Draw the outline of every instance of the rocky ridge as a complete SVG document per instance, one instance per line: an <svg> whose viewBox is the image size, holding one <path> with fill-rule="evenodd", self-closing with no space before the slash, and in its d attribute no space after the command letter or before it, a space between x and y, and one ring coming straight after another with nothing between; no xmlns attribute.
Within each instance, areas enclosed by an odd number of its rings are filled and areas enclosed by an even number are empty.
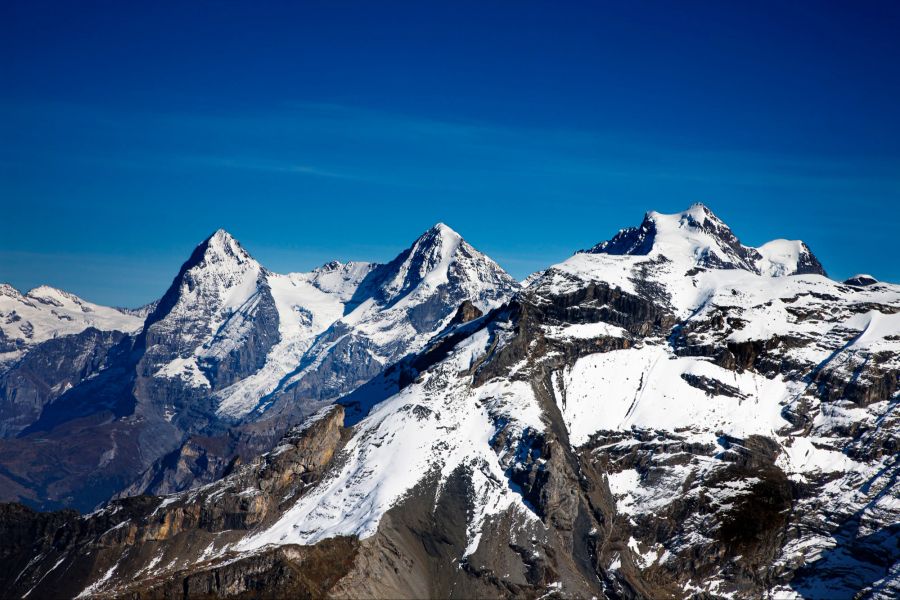
<svg viewBox="0 0 900 600"><path fill-rule="evenodd" d="M264 268L227 232L219 230L195 249L161 299L148 308L143 328L127 336L80 334L54 355L78 354L59 375L45 365L53 347L20 360L0 379L0 386L11 406L4 428L18 437L0 443L0 479L6 480L4 498L24 500L42 508L69 506L88 509L112 496L176 491L216 479L234 457L264 453L293 425L372 378L404 354L419 348L451 318L461 302L468 300L488 309L516 291L516 282L444 224L438 224L387 265L333 262L309 273L275 274ZM36 382L35 367L39 365L42 379ZM135 315L116 312L131 322Z"/></svg>
<svg viewBox="0 0 900 600"><path fill-rule="evenodd" d="M862 280L837 283L818 273L791 274L818 260L764 246L757 259L705 206L672 215L649 214L654 231L635 229L544 271L504 304L483 308L465 300L440 323L440 332L360 386L250 464L227 463L222 480L165 498L122 499L85 518L76 546L47 540L69 540L73 513L37 514L12 506L1 524L14 543L7 577L23 594L46 578L77 577L67 590L103 597L238 596L262 592L283 597L438 597L791 598L891 598L900 592L900 495L897 479L897 397L900 384L900 287ZM130 541L168 522L179 524L157 547ZM146 505L111 522L103 520L143 501Z"/></svg>

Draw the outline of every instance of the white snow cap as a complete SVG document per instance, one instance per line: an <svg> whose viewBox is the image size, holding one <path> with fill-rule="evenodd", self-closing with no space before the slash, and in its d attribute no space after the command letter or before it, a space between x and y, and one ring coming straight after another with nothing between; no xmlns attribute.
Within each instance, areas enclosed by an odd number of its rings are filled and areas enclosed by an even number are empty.
<svg viewBox="0 0 900 600"><path fill-rule="evenodd" d="M798 240L774 240L758 248L743 245L728 226L704 204L694 203L686 210L668 215L655 211L647 212L640 226L624 229L610 240L596 245L586 252L598 254L629 255L661 257L678 262L684 262L707 268L741 269L768 276L784 276L805 273L825 274L823 269L806 244Z"/></svg>
<svg viewBox="0 0 900 600"><path fill-rule="evenodd" d="M431 227L429 231L433 231L448 232L455 235L460 236L457 232L443 222L438 222Z"/></svg>
<svg viewBox="0 0 900 600"><path fill-rule="evenodd" d="M0 331L4 337L17 342L18 349L0 354L0 363L18 358L27 347L60 336L76 334L90 327L102 330L116 330L128 333L139 330L144 323L141 317L113 308L90 303L71 293L46 285L35 287L24 295L10 284L0 284L0 315L7 317L0 321Z"/></svg>
<svg viewBox="0 0 900 600"><path fill-rule="evenodd" d="M220 228L199 246L205 246L204 256L211 262L218 262L222 260L234 259L239 263L243 263L244 261L253 260L251 256L231 234L225 230Z"/></svg>
<svg viewBox="0 0 900 600"><path fill-rule="evenodd" d="M260 290L264 283L265 270L226 230L220 229L197 246L164 297L171 297L173 301L164 314L154 314L152 322L147 324L147 330L158 340L164 339L172 342L167 346L158 342L155 353L166 358L155 370L155 375L184 381L195 387L207 387L209 383L199 367L199 360L211 356L222 356L233 350L235 341L248 326L254 308L260 300ZM157 360L152 347L143 360ZM228 335L219 335L220 330L227 322L230 329Z"/></svg>
<svg viewBox="0 0 900 600"><path fill-rule="evenodd" d="M757 264L762 274L772 276L780 276L791 275L799 269L802 257L811 253L805 243L799 240L776 239L762 245L756 249L763 257Z"/></svg>

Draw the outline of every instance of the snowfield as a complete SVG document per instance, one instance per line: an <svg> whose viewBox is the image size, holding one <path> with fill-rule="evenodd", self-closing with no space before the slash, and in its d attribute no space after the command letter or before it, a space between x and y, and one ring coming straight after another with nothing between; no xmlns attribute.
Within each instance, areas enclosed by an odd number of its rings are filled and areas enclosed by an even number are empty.
<svg viewBox="0 0 900 600"><path fill-rule="evenodd" d="M105 331L120 331L128 334L139 330L143 324L143 318L118 309L90 303L72 294L47 286L37 287L24 294L7 284L0 284L0 340L5 339L15 344L15 349L6 350L0 345L0 363L6 363L17 359L30 347L53 338L80 333L90 327Z"/></svg>
<svg viewBox="0 0 900 600"><path fill-rule="evenodd" d="M461 370L468 369L487 349L488 331L482 330L464 341L439 368L426 372L423 379L376 406L372 413L356 426L354 436L344 451L346 458L341 469L304 496L271 527L247 538L232 549L239 551L250 551L272 544L313 544L328 537L353 535L365 538L374 534L384 513L399 502L414 486L433 474L439 477L439 486L459 468L467 468L473 477L475 509L468 524L469 544L467 554L476 551L485 520L512 507L525 516L531 512L507 483L502 457L491 449L491 440L497 432L497 419L513 420L519 433L527 428L543 430L541 411L528 384L498 381L476 388L454 376Z"/></svg>
<svg viewBox="0 0 900 600"><path fill-rule="evenodd" d="M335 456L315 478L289 471L301 483L261 519L169 567L146 566L154 578L189 567L230 564L287 545L309 546L337 536L373 538L389 513L402 524L401 506L417 492L435 490L435 507L450 478L463 475L470 491L465 516L465 548L450 562L454 572L488 572L504 581L511 576L483 567L492 560L518 561L546 593L573 594L562 560L541 572L556 551L590 558L592 588L612 592L628 576L666 583L666 596L757 597L896 597L900 592L900 563L892 555L900 513L898 442L900 350L900 287L860 276L842 283L832 280L802 241L775 240L756 248L745 246L707 207L697 204L678 214L647 213L643 223L518 283L444 224L437 224L388 264L330 263L310 273L274 274L261 267L224 231L212 237L207 254L187 273L177 303L157 325L174 335L176 352L154 374L200 389L214 384L202 366L243 348L268 301L277 317L277 340L266 348L263 367L214 392L218 417L244 423L267 415L299 415L338 401L347 409L343 431L330 421ZM84 589L86 594L112 589L115 565ZM497 542L497 523L528 536ZM252 485L237 494L250 503L265 491ZM94 307L111 324L129 320ZM227 494L222 480L199 489ZM292 449L288 444L272 449L270 458ZM191 502L197 491L185 491L177 499Z"/></svg>

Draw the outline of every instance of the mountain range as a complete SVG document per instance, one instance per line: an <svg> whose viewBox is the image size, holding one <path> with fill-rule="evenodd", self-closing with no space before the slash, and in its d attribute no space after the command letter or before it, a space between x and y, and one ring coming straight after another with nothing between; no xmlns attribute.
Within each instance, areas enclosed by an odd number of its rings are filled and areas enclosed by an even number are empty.
<svg viewBox="0 0 900 600"><path fill-rule="evenodd" d="M748 247L711 211L699 203L677 214L648 213L640 224L519 282L447 226L437 223L388 264L331 262L308 273L275 274L261 265L227 232L220 230L196 247L160 300L135 311L101 307L47 286L24 293L0 286L0 495L0 580L8 597L327 597L892 598L900 595L900 470L897 405L900 400L900 287L863 275L834 282L806 243L784 240Z"/></svg>

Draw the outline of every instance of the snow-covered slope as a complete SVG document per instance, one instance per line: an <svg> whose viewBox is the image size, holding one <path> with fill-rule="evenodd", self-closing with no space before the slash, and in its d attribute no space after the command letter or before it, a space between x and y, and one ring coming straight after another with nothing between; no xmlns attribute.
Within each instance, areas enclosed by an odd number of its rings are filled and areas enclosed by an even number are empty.
<svg viewBox="0 0 900 600"><path fill-rule="evenodd" d="M298 502L270 527L243 540L233 549L240 552L256 550L270 544L311 544L336 535L372 536L376 532L382 516L428 476L436 474L438 490L461 468L472 473L472 510L467 527L467 555L477 550L485 519L511 509L527 518L535 518L521 497L502 481L512 456L501 456L490 447L498 420L506 421L510 435L520 436L528 428L544 429L540 408L529 385L524 382L504 382L476 387L457 374L469 369L484 356L492 337L487 330L480 330L458 345L447 359L421 379L379 405L357 426L354 436L345 449L346 458L339 470Z"/></svg>
<svg viewBox="0 0 900 600"><path fill-rule="evenodd" d="M270 273L266 276L278 313L280 341L270 349L263 367L247 377L217 392L219 414L235 417L244 416L282 383L284 378L295 371L318 336L344 315L346 305L360 283L375 266L371 263L347 263L331 262L309 273L296 273L284 275Z"/></svg>
<svg viewBox="0 0 900 600"><path fill-rule="evenodd" d="M817 273L795 274L817 262L802 243L777 241L756 249L746 247L704 206L673 215L650 213L643 224L543 272L505 309L443 333L383 383L384 398L358 423L333 471L275 519L212 554L230 561L285 544L315 544L339 535L381 540L385 518L396 526L411 498L433 488L435 507L444 503L453 476L463 472L468 492L464 544L456 558L472 573L490 569L499 543L515 545L524 534L540 557L560 534L587 541L603 591L619 586L679 597L701 592L722 597L800 597L827 588L844 597L860 592L890 598L898 589L896 558L872 559L891 550L900 511L896 456L898 419L896 415L900 348L900 287L887 284L845 285ZM385 314L443 283L444 248L454 248L455 240L433 231L441 243L417 259L418 242L389 273L369 282L366 298L342 321L358 328L347 333L388 344L397 337L378 339ZM607 485L615 514L594 522L583 511L604 513L601 486ZM582 594L585 582L568 574L558 583L564 593ZM373 319L366 311L379 303L384 307ZM437 275L419 264L442 265ZM497 532L500 522L513 531Z"/></svg>
<svg viewBox="0 0 900 600"><path fill-rule="evenodd" d="M742 245L731 229L702 204L694 204L688 210L675 214L647 213L640 227L624 229L610 240L596 245L547 270L544 280L556 281L562 291L570 280L577 286L584 281L602 281L630 293L644 295L667 304L681 316L686 316L706 301L710 295L723 287L741 284L751 288L757 285L772 286L768 278L794 275L825 276L825 272L804 243L781 240L770 242L758 249Z"/></svg>
<svg viewBox="0 0 900 600"><path fill-rule="evenodd" d="M518 284L491 259L476 250L445 224L439 223L427 231L390 263L378 265L368 263L330 264L309 274L291 275L294 281L318 294L331 307L320 311L314 327L306 327L291 349L285 345L274 348L267 362L280 377L265 376L266 385L226 389L219 393L219 413L230 418L246 418L253 410L258 417L270 410L305 404L314 408L350 392L376 375L403 355L417 351L452 318L460 304L467 300L483 311L498 305L518 289Z"/></svg>
<svg viewBox="0 0 900 600"><path fill-rule="evenodd" d="M289 426L374 377L402 355L418 350L450 320L463 302L486 309L509 297L518 285L496 265L444 225L436 225L388 265L331 262L311 272L280 275L265 269L228 233L220 229L196 247L162 298L149 309L142 330L140 312L126 314L82 303L83 314L111 315L139 330L128 338L84 338L77 346L84 355L71 363L78 373L61 372L53 381L38 380L26 372L0 382L0 392L18 397L0 406L4 435L22 431L57 431L55 443L65 449L68 427L84 416L97 417L98 430L64 474L43 465L45 455L10 452L17 471L36 478L35 486L47 485L43 473L52 479L61 496L94 503L99 486L85 487L80 471L102 462L97 478L109 476L107 486L123 479L163 486L170 478L167 470L182 463L163 459L183 446L189 455L197 446L191 435L221 440L219 444L201 443L217 456L198 456L174 489L220 474L236 452L235 439L259 453ZM141 448L131 457L119 451L122 436L133 440ZM30 408L27 420L15 414L26 402ZM63 350L56 348L41 360L54 360ZM101 355L116 345L113 361ZM227 428L245 426L238 434ZM110 414L118 419L108 426Z"/></svg>
<svg viewBox="0 0 900 600"><path fill-rule="evenodd" d="M220 229L197 247L153 312L148 316L145 334L147 342L144 363L153 377L176 379L192 387L211 387L210 372L206 365L224 358L246 340L261 302L268 300L264 270L231 235Z"/></svg>
<svg viewBox="0 0 900 600"><path fill-rule="evenodd" d="M78 588L113 595L144 588L251 594L256 581L295 592L293 573L304 572L309 595L351 597L535 597L892 598L900 594L900 463L896 460L900 441L900 286L861 279L844 283L831 281L802 242L774 241L758 249L747 247L708 208L697 205L674 215L649 213L642 224L540 273L522 289L445 225L433 227L388 265L333 265L307 275L264 276L279 317L279 336L262 367L281 374L300 358L274 389L257 388L231 404L223 396L218 406L238 419L260 408L288 411L298 402L339 402L266 454L219 481L160 500L122 500L85 519L75 551L44 544L23 549L16 575L33 587L58 566L85 565L79 550L97 548L97 558L79 570ZM453 317L463 299L482 309L461 320Z"/></svg>
<svg viewBox="0 0 900 600"><path fill-rule="evenodd" d="M881 567L865 558L865 552L885 552L895 535L871 536L900 520L900 491L895 484L899 468L890 449L898 443L897 393L900 388L900 339L896 332L900 287L863 278L842 284L828 279L804 243L776 240L756 250L740 246L706 207L694 206L679 215L649 214L643 225L552 268L529 289L546 299L575 293L591 285L605 285L669 309L677 320L666 336L627 339L627 347L581 357L553 377L556 398L572 442L590 452L603 447L614 469L609 483L635 530L635 548L649 549L643 567L672 572L688 569L684 561L717 547L716 530L733 532L730 519L758 518L739 513L773 486L782 494L768 501L792 511L785 536L770 556L777 569L798 569L793 582L771 583L768 592L780 597L847 597L863 590L888 598L897 590L896 555ZM734 480L735 461L747 460L735 444L754 446L756 438L772 441L770 451L766 477L750 469ZM735 586L734 576L720 570L701 579L683 582L683 591L753 596ZM660 526L673 531L660 540ZM715 485L702 482L731 478ZM702 515L696 507L711 504Z"/></svg>
<svg viewBox="0 0 900 600"><path fill-rule="evenodd" d="M806 244L799 240L788 240L780 239L768 242L756 249L763 257L755 262L761 274L774 277L799 274L826 274Z"/></svg>
<svg viewBox="0 0 900 600"><path fill-rule="evenodd" d="M625 228L610 240L598 244L585 252L595 254L645 256L649 259L666 260L698 268L739 269L769 276L780 276L800 274L826 274L821 265L803 241L773 240L756 249L743 245L728 226L702 204L694 204L682 213L664 214L653 211L647 213L640 227Z"/></svg>
<svg viewBox="0 0 900 600"><path fill-rule="evenodd" d="M96 305L67 292L47 286L37 287L24 294L7 284L0 284L0 364L8 363L19 358L28 348L50 339L79 333L90 327L103 331L118 331L129 333L139 330L143 323L143 319L115 308Z"/></svg>

